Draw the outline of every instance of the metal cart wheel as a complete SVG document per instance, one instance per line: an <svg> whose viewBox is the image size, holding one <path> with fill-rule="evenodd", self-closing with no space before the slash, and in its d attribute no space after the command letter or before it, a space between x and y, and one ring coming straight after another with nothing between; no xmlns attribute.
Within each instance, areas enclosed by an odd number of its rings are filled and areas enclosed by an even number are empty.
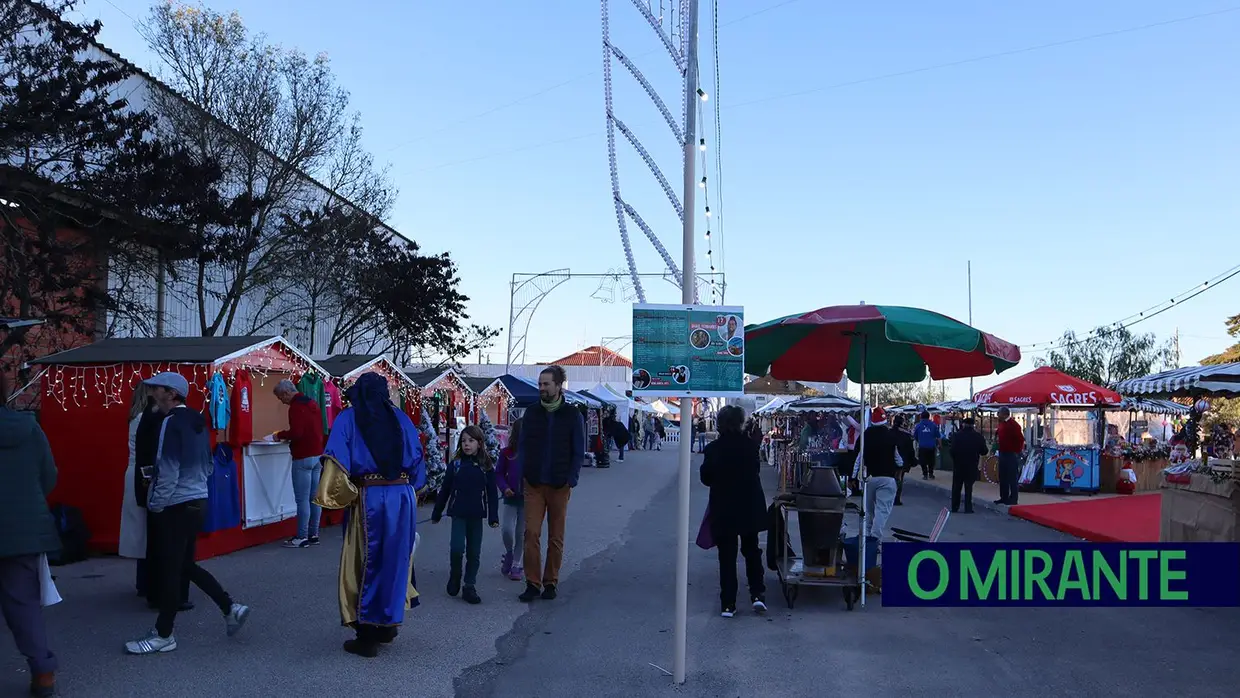
<svg viewBox="0 0 1240 698"><path fill-rule="evenodd" d="M783 582L782 587L783 595L787 606L789 609L793 609L799 593L799 585Z"/></svg>

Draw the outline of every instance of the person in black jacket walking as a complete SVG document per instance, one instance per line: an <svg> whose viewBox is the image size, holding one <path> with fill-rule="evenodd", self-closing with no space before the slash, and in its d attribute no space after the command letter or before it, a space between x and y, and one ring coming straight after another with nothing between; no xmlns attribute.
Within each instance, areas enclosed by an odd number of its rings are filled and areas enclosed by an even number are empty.
<svg viewBox="0 0 1240 698"><path fill-rule="evenodd" d="M906 431L906 419L903 414L895 417L893 435L896 442L896 448L902 463L896 474L896 492L894 506L902 506L902 499L903 484L906 475L917 462L917 455L912 435Z"/></svg>
<svg viewBox="0 0 1240 698"><path fill-rule="evenodd" d="M701 482L710 488L709 504L711 533L718 550L720 569L720 595L722 616L731 618L735 613L738 584L736 565L738 550L743 554L752 607L757 614L766 612L764 571L758 534L767 529L766 502L760 479L760 462L758 449L753 440L743 433L744 411L737 406L726 406L717 414L718 438L706 446L700 473Z"/></svg>
<svg viewBox="0 0 1240 698"><path fill-rule="evenodd" d="M562 367L552 365L543 370L539 377L540 401L525 410L522 420L522 429L518 446L518 459L523 468L526 524L524 539L526 589L518 598L526 603L540 597L546 601L557 597L558 574L562 563L567 509L572 490L577 485L586 450L586 435L584 421L579 412L566 404L563 391L566 375ZM541 535L545 518L548 534L546 566L542 567Z"/></svg>
<svg viewBox="0 0 1240 698"><path fill-rule="evenodd" d="M972 496L972 488L979 475L979 459L986 454L988 449L984 437L974 429L974 418L964 418L960 429L953 435L951 443L951 452L953 464L951 510L954 514L960 511L962 488L964 495L964 513L973 513Z"/></svg>

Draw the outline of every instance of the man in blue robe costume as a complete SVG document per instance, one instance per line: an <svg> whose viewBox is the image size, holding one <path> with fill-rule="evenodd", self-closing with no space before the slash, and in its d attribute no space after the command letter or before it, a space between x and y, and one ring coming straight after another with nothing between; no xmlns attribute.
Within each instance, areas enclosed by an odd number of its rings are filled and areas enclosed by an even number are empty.
<svg viewBox="0 0 1240 698"><path fill-rule="evenodd" d="M345 509L345 539L341 555L339 598L342 624L356 629L357 638L345 642L345 651L368 657L377 656L379 644L392 642L406 612L419 604L411 570L416 538L416 493L426 485L426 470L418 432L410 419L390 402L387 380L376 373L363 374L346 394L351 406L337 416L325 449L323 479L346 477L358 494ZM320 489L320 494L334 486L330 482Z"/></svg>

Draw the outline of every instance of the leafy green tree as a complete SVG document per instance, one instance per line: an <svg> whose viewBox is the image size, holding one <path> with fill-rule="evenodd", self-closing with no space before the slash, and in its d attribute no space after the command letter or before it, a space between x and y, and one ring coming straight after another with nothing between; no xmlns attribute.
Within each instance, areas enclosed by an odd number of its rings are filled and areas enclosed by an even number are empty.
<svg viewBox="0 0 1240 698"><path fill-rule="evenodd" d="M1179 357L1174 340L1160 343L1153 333L1135 334L1125 327L1100 327L1083 337L1079 337L1072 331L1065 332L1058 344L1046 357L1035 359L1036 365L1053 367L1067 374L1097 385L1106 386L1119 381L1139 377L1163 370L1178 367Z"/></svg>

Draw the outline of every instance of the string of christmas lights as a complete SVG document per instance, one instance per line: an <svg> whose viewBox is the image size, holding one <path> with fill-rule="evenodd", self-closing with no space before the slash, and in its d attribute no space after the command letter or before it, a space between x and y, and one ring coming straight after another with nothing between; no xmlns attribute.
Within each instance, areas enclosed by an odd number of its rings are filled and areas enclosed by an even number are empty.
<svg viewBox="0 0 1240 698"><path fill-rule="evenodd" d="M117 405L126 410L134 388L142 381L162 372L176 372L187 377L191 394L187 398L200 396L205 400L209 398L207 383L216 372L221 373L230 389L234 387L237 371L246 370L263 386L272 373L290 375L295 379L309 372L319 373L325 379L331 379L287 345L271 344L256 349L249 354L230 359L222 364L185 362L122 362L100 365L51 365L44 374L44 395L56 401L63 411L72 403L77 409L88 405L93 394L102 397L105 410Z"/></svg>

